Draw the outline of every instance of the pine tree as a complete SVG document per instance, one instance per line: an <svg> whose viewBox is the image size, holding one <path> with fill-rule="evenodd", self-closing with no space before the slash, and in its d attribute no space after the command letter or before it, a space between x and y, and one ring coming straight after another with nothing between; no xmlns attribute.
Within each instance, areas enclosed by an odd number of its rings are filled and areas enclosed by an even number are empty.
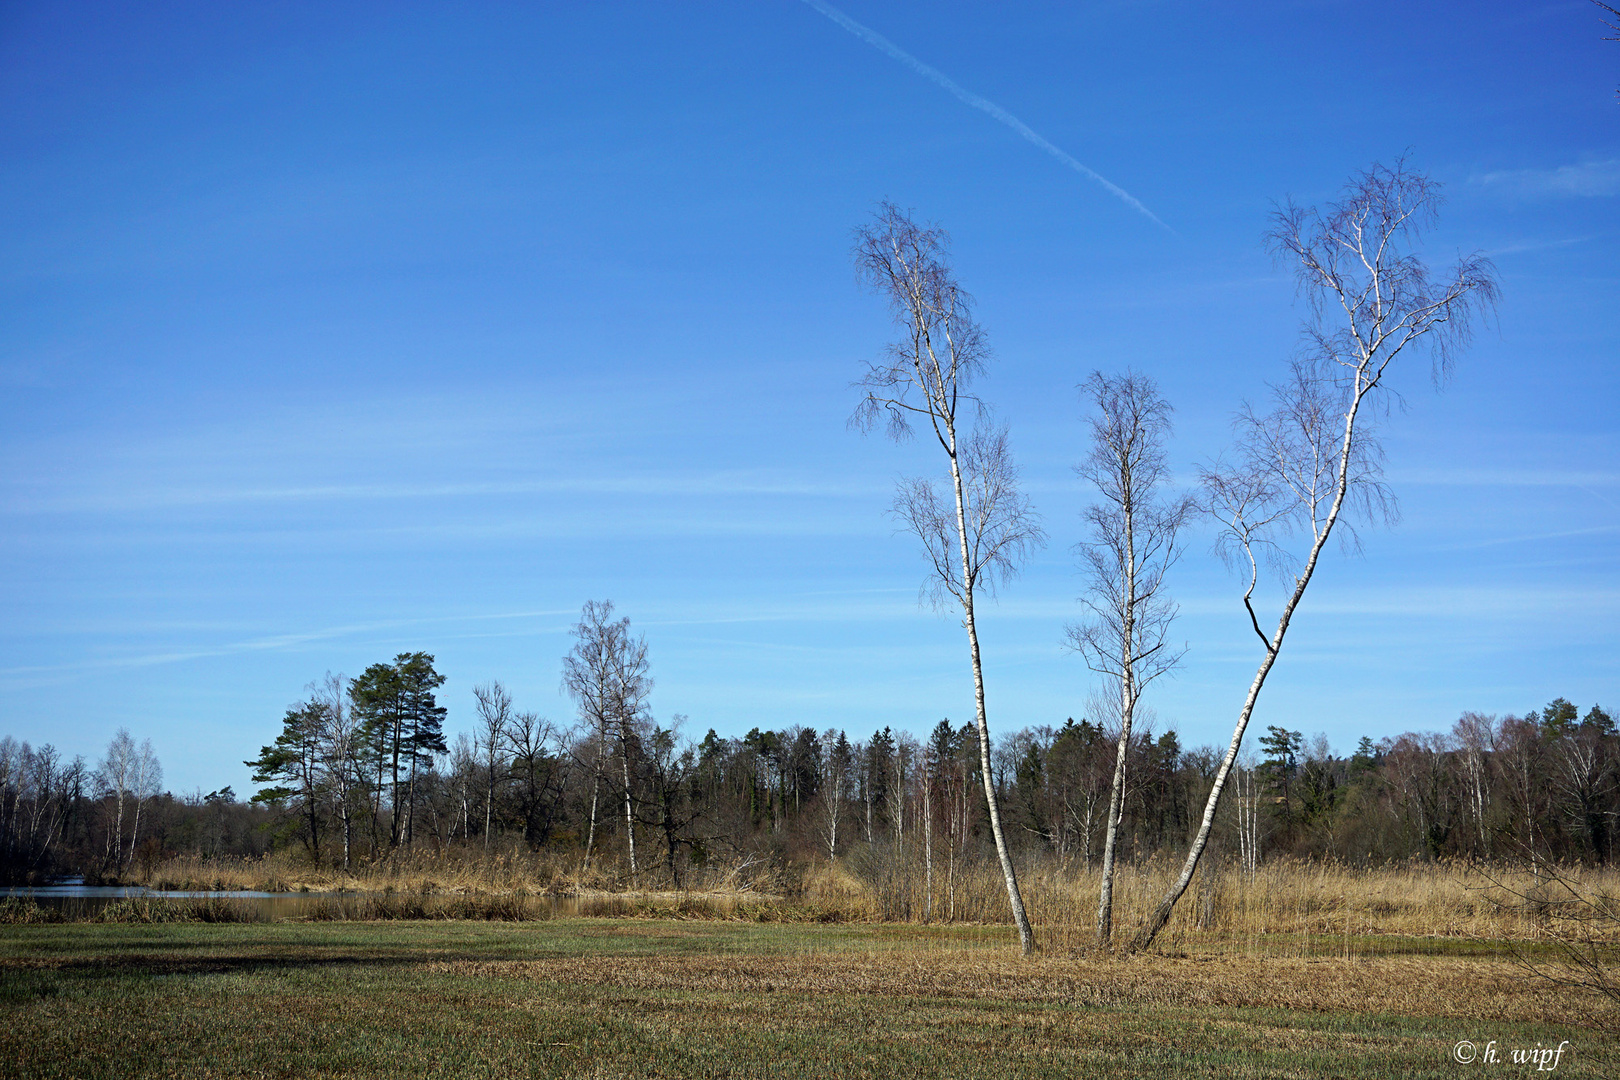
<svg viewBox="0 0 1620 1080"><path fill-rule="evenodd" d="M252 782L266 785L251 798L254 803L284 804L298 814L303 824L303 840L315 862L319 864L320 817L319 752L324 709L317 703L309 702L288 710L284 718L284 729L272 745L262 747L258 758L243 762L254 770Z"/></svg>

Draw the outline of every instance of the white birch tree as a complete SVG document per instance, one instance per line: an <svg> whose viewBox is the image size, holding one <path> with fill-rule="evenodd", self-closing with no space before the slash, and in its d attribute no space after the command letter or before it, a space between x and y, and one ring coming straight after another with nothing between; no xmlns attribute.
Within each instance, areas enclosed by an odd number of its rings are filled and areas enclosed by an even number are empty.
<svg viewBox="0 0 1620 1080"><path fill-rule="evenodd" d="M1112 377L1096 371L1082 387L1094 408L1090 420L1092 450L1075 471L1095 488L1101 498L1084 512L1090 537L1077 547L1091 585L1081 600L1088 618L1067 628L1068 644L1082 655L1091 670L1113 684L1119 717L1119 730L1105 832L1096 931L1097 946L1106 947L1111 940L1113 885L1118 833L1125 793L1128 750L1138 703L1147 685L1176 666L1185 652L1169 646L1167 636L1177 610L1164 590L1165 576L1180 554L1179 539L1192 502L1188 497L1171 498L1164 493L1171 480L1166 454L1171 408L1150 377L1132 372Z"/></svg>
<svg viewBox="0 0 1620 1080"><path fill-rule="evenodd" d="M922 541L933 572L925 589L937 607L959 606L969 647L982 775L993 837L1024 954L1034 951L1034 939L1003 828L991 767L991 747L975 602L981 591L989 593L1015 573L1023 557L1046 539L1037 518L1019 489L1004 430L988 427L970 385L990 356L981 329L972 319L970 297L960 287L948 262L948 236L940 228L919 226L908 214L885 202L872 223L858 231L855 260L861 278L886 299L902 335L884 363L872 364L858 385L866 391L853 422L866 432L882 417L895 439L909 438L913 423L926 426L946 458L950 484L943 496L930 478L903 479L893 511ZM970 431L962 431L964 405L978 414Z"/></svg>
<svg viewBox="0 0 1620 1080"><path fill-rule="evenodd" d="M131 792L135 801L135 811L130 843L126 859L126 863L132 863L136 851L142 814L145 803L161 792L162 768L150 740L145 739L134 756L131 777Z"/></svg>
<svg viewBox="0 0 1620 1080"><path fill-rule="evenodd" d="M608 742L615 739L618 743L629 868L633 875L638 871L635 843L635 820L631 757L638 740L637 727L645 718L646 702L653 686L644 638L631 636L629 618L614 619L611 601L589 601L584 605L580 622L574 627L575 646L564 659L563 689L576 701L581 722L591 731L596 745L589 827L584 864L588 869L593 848Z"/></svg>
<svg viewBox="0 0 1620 1080"><path fill-rule="evenodd" d="M96 773L99 789L114 800L114 815L107 837L105 857L112 867L119 868L123 867L125 854L123 832L125 805L130 794L134 777L137 748L127 729L120 728L113 737Z"/></svg>
<svg viewBox="0 0 1620 1080"><path fill-rule="evenodd" d="M484 779L485 810L483 840L486 853L490 847L493 818L493 805L501 778L502 753L507 729L512 717L512 697L498 680L488 684L475 686L474 691L480 727L476 735L476 745L485 774Z"/></svg>
<svg viewBox="0 0 1620 1080"><path fill-rule="evenodd" d="M360 755L362 747L360 719L350 707L349 681L341 674L334 675L329 672L322 681L311 688L310 704L321 712L317 750L323 785L329 793L337 813L342 840L344 870L352 867L353 829L353 801L360 782Z"/></svg>
<svg viewBox="0 0 1620 1080"><path fill-rule="evenodd" d="M1276 211L1266 240L1275 257L1292 266L1309 306L1303 346L1285 382L1273 388L1274 406L1268 413L1246 408L1238 418L1238 444L1233 460L1204 471L1207 508L1222 526L1222 552L1243 568L1246 587L1241 597L1248 623L1264 649L1181 871L1132 942L1135 948L1148 947L1166 924L1197 869L1250 718L1330 537L1339 526L1345 543L1356 544L1348 514L1369 518L1394 514L1381 474L1382 451L1374 427L1395 394L1386 379L1396 359L1419 343L1430 346L1433 378L1438 387L1448 376L1457 351L1469 341L1475 320L1493 307L1498 291L1492 263L1478 254L1462 257L1441 280L1432 279L1425 263L1409 249L1435 218L1440 199L1438 185L1398 159L1393 168L1376 165L1350 182L1341 201L1321 211L1288 204ZM1270 561L1283 575L1284 595L1273 631L1265 633L1254 603L1262 561ZM1290 535L1302 538L1302 550L1288 550Z"/></svg>

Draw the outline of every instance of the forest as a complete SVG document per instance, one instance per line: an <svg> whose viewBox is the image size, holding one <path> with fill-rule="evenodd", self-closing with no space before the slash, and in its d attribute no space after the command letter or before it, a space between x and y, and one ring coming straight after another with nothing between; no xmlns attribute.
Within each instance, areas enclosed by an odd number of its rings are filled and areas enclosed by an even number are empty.
<svg viewBox="0 0 1620 1080"><path fill-rule="evenodd" d="M281 735L249 762L263 787L246 798L228 788L180 796L162 791L156 752L119 733L100 762L64 761L54 748L0 739L0 850L6 881L37 882L67 873L110 882L170 856L243 857L290 848L315 865L356 868L415 851L550 852L622 885L680 887L741 866L762 874L839 859L866 876L904 869L948 883L959 870L994 859L973 725L943 719L923 737L888 728L852 739L846 731L757 727L739 738L697 737L687 717L657 721L645 706L651 678L646 644L606 602L587 604L564 668L579 714L564 725L518 709L499 682L473 688L476 728L446 737L441 678L427 653L402 654L351 679L329 675L285 713ZM1614 863L1620 814L1620 736L1608 711L1556 699L1543 708L1501 717L1464 712L1450 730L1362 740L1350 756L1335 755L1324 741L1273 725L1239 764L1212 843L1213 855L1250 869L1279 857L1333 860L1358 865L1441 859ZM995 740L991 776L1020 864L1092 867L1100 859L1118 727L1084 717L1015 731ZM1120 861L1138 864L1186 847L1212 782L1219 752L1140 725L1132 732L1120 830Z"/></svg>

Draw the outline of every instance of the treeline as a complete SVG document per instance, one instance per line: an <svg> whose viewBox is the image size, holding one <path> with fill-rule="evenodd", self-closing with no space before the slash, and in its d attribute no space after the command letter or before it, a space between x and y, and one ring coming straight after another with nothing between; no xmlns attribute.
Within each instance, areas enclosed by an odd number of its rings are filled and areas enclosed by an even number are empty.
<svg viewBox="0 0 1620 1080"><path fill-rule="evenodd" d="M120 731L98 764L0 739L0 868L11 882L70 872L107 880L168 855L244 856L294 844L320 865L353 866L415 849L547 850L574 855L584 870L680 885L702 867L791 864L853 856L863 873L917 872L945 888L963 866L994 858L974 727L942 720L923 740L887 727L863 738L797 726L694 739L680 716L662 725L649 714L646 646L601 604L564 666L579 712L566 726L518 709L499 682L474 688L476 727L447 741L433 656L405 653L350 680L329 676L284 715L282 734L250 762L261 790L244 802L229 787L181 798L160 791L161 768L151 747ZM1214 844L1218 854L1252 868L1278 857L1333 858L1354 863L1448 857L1615 862L1620 822L1620 735L1605 709L1580 710L1561 697L1541 710L1499 718L1466 712L1449 731L1367 739L1347 758L1274 725L1242 761L1218 816ZM990 777L1019 858L1093 867L1101 857L1117 734L1086 718L1024 729L995 742ZM1214 747L1183 748L1176 733L1138 731L1132 735L1118 841L1121 860L1140 861L1182 850L1196 827L1219 761Z"/></svg>
<svg viewBox="0 0 1620 1080"><path fill-rule="evenodd" d="M255 797L278 808L284 837L327 863L375 859L422 844L499 849L510 843L577 854L581 863L682 883L691 869L710 865L838 858L859 851L862 862L949 876L964 862L992 858L977 736L971 725L941 721L924 740L886 727L865 738L797 726L694 739L680 716L664 726L648 713L645 647L607 608L595 622L598 641L586 634L564 667L580 713L566 726L517 709L499 682L474 688L477 726L445 746L430 655L406 653L349 684L336 678L287 714L285 733L256 760L260 780L279 780ZM1216 851L1251 867L1275 857L1334 858L1356 863L1443 857L1513 859L1528 856L1613 864L1620 813L1620 738L1608 713L1595 705L1584 715L1561 697L1542 710L1501 718L1464 714L1449 733L1413 733L1362 743L1351 757L1334 756L1321 738L1307 747L1301 733L1273 726L1242 761L1216 822ZM1055 859L1089 867L1100 857L1118 735L1091 720L1028 728L996 741L991 781L1021 860ZM1133 733L1118 843L1122 860L1139 861L1185 849L1219 766L1217 749L1182 747L1176 732L1153 733Z"/></svg>
<svg viewBox="0 0 1620 1080"><path fill-rule="evenodd" d="M273 808L241 801L229 786L213 792L179 797L161 790L162 768L149 739L138 746L122 728L113 737L104 756L93 765L81 755L68 759L49 743L36 747L8 736L0 739L0 883L42 883L63 875L81 875L91 882L118 879L138 863L148 865L175 851L216 856L263 855L273 839L268 827L278 816Z"/></svg>

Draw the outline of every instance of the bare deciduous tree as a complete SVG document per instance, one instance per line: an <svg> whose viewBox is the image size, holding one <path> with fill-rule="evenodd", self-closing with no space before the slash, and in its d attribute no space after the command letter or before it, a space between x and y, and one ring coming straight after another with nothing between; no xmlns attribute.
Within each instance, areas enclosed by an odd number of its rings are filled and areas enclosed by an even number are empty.
<svg viewBox="0 0 1620 1080"><path fill-rule="evenodd" d="M941 229L917 225L907 213L885 202L872 223L858 231L855 259L859 275L886 300L903 334L884 363L871 365L859 385L867 392L853 419L864 432L885 416L889 433L898 440L909 436L914 421L928 426L948 460L951 490L943 498L930 479L903 480L894 505L895 512L923 542L934 572L925 588L937 605L959 604L969 644L983 780L992 831L1024 953L1032 952L1035 944L1004 833L992 772L983 676L974 605L981 588L990 593L1016 570L1024 554L1044 541L1044 533L1018 485L1004 430L987 427L970 386L990 355L981 330L971 317L971 299L959 286L947 258L948 237ZM967 436L959 430L959 408L972 404L978 421Z"/></svg>
<svg viewBox="0 0 1620 1080"><path fill-rule="evenodd" d="M1137 949L1151 945L1187 888L1208 841L1217 808L1252 712L1335 526L1352 547L1356 539L1346 514L1374 517L1394 513L1381 477L1382 451L1371 422L1386 412L1392 392L1385 381L1392 362L1420 341L1431 347L1433 379L1438 387L1449 374L1456 351L1470 340L1475 319L1495 305L1497 286L1491 261L1478 254L1461 258L1443 280L1435 280L1410 246L1434 219L1440 199L1437 183L1408 168L1403 158L1391 168L1376 165L1350 182L1341 201L1320 212L1290 203L1276 211L1266 242L1277 259L1292 265L1311 309L1303 346L1286 382L1274 387L1274 408L1264 415L1246 408L1238 420L1238 449L1233 461L1204 471L1207 506L1223 527L1223 551L1245 569L1243 602L1251 627L1265 648L1207 800L1201 823L1181 872L1132 942ZM1271 635L1262 630L1254 604L1261 560L1270 561L1284 576L1285 596ZM1291 534L1307 540L1302 557L1291 557L1284 543Z"/></svg>
<svg viewBox="0 0 1620 1080"><path fill-rule="evenodd" d="M1490 839L1488 813L1492 799L1489 763L1494 751L1499 726L1495 717L1470 711L1463 713L1453 727L1452 735L1459 752L1468 808L1481 855L1490 856Z"/></svg>
<svg viewBox="0 0 1620 1080"><path fill-rule="evenodd" d="M552 750L560 741L558 733L551 722L533 712L517 712L510 715L501 736L509 753L504 767L511 779L515 802L524 823L524 840L532 850L538 850L549 836L561 796L568 783L567 761L560 756L553 757Z"/></svg>
<svg viewBox="0 0 1620 1080"><path fill-rule="evenodd" d="M642 720L652 684L644 639L631 636L629 618L614 619L611 601L588 601L583 609L581 619L574 629L575 647L564 659L563 688L578 704L580 718L594 733L596 748L590 818L584 864L588 868L594 840L599 798L608 740L615 737L619 745L629 866L632 874L638 872L635 843L634 787L631 776L631 748L636 739L635 725Z"/></svg>
<svg viewBox="0 0 1620 1080"><path fill-rule="evenodd" d="M1185 651L1168 647L1167 636L1177 610L1164 590L1165 576L1180 554L1178 540L1192 504L1189 497L1166 498L1163 491L1170 481L1165 445L1171 431L1170 407L1151 378L1133 372L1111 377L1096 371L1082 387L1095 406L1090 421L1093 448L1076 470L1102 497L1085 512L1091 538L1077 547L1091 585L1081 602L1089 614L1086 621L1067 627L1067 643L1084 657L1089 668L1114 685L1119 713L1119 730L1105 834L1097 924L1097 945L1106 948L1112 932L1112 894L1117 838L1125 790L1128 749L1138 702L1147 685L1176 666Z"/></svg>
<svg viewBox="0 0 1620 1080"><path fill-rule="evenodd" d="M131 778L131 792L135 800L135 813L127 859L132 861L136 852L143 807L145 803L161 792L162 768L149 739L145 739L134 757Z"/></svg>
<svg viewBox="0 0 1620 1080"><path fill-rule="evenodd" d="M107 837L105 857L113 867L122 867L125 855L122 828L126 801L132 790L136 765L137 751L134 741L127 729L121 728L114 735L96 773L99 788L114 799L115 813Z"/></svg>
<svg viewBox="0 0 1620 1080"><path fill-rule="evenodd" d="M348 681L343 675L328 673L321 682L311 687L311 703L322 711L318 751L324 785L330 793L338 815L343 847L343 865L346 870L351 866L353 836L352 805L359 783L361 741L359 719L350 708Z"/></svg>
<svg viewBox="0 0 1620 1080"><path fill-rule="evenodd" d="M838 853L839 827L848 792L853 764L853 751L844 732L829 728L822 734L820 759L824 770L818 785L822 801L821 837L827 842L829 859L835 859Z"/></svg>
<svg viewBox="0 0 1620 1080"><path fill-rule="evenodd" d="M476 735L477 750L482 755L485 774L485 793L484 849L489 850L493 816L493 805L497 791L498 779L502 757L501 752L512 713L512 697L498 680L489 684L474 686L474 692L480 727Z"/></svg>

